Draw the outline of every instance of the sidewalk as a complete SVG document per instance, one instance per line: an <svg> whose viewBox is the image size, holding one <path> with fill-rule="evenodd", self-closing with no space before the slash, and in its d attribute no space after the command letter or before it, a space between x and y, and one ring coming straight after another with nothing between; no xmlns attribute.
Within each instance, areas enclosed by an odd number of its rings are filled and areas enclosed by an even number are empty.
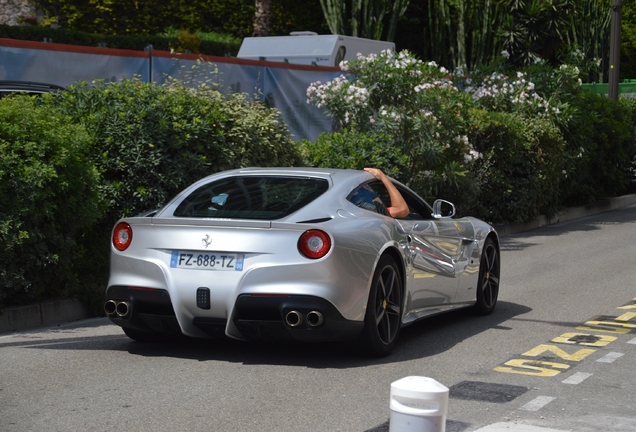
<svg viewBox="0 0 636 432"><path fill-rule="evenodd" d="M566 431L554 429L528 425L518 424L509 422L507 423L498 423L487 426L479 429L474 432L566 432Z"/></svg>
<svg viewBox="0 0 636 432"><path fill-rule="evenodd" d="M0 334L9 332L18 331L40 327L57 325L90 317L87 309L78 299L60 299L31 305L8 308L0 311ZM502 237L546 226L564 222L636 204L636 194L632 194L601 201L585 206L570 208L560 212L549 221L545 216L541 216L531 222L522 224L508 224L494 225L501 238Z"/></svg>

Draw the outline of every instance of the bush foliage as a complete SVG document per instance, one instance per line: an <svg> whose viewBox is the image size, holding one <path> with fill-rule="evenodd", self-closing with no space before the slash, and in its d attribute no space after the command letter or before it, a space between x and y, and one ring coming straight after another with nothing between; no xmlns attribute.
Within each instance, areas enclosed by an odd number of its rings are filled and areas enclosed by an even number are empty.
<svg viewBox="0 0 636 432"><path fill-rule="evenodd" d="M582 94L573 103L576 113L565 133L567 140L567 159L564 165L565 177L562 189L562 205L588 204L600 199L621 195L628 191L634 180L634 159L636 155L636 134L634 116L636 112L636 100L621 97L618 103L605 97L592 94Z"/></svg>
<svg viewBox="0 0 636 432"><path fill-rule="evenodd" d="M101 207L97 189L99 175L85 154L91 142L83 127L71 123L56 109L38 104L28 96L5 97L0 100L0 239L3 246L0 250L0 305L28 303L44 297L67 296L78 284L78 267L84 258L83 237L101 216Z"/></svg>
<svg viewBox="0 0 636 432"><path fill-rule="evenodd" d="M71 87L67 91L49 95L45 99L68 115L73 121L83 124L93 140L89 157L103 176L99 191L109 206L105 221L109 226L120 218L160 207L187 185L211 173L242 166L287 165L298 164L300 158L291 138L275 110L267 108L259 101L242 94L223 95L212 87L204 85L196 90L177 82L162 86L135 80L123 80L118 83L97 82L90 86L83 82Z"/></svg>
<svg viewBox="0 0 636 432"><path fill-rule="evenodd" d="M63 92L44 95L37 100L17 97L0 99L0 184L2 217L0 235L6 246L0 254L0 304L19 304L59 295L73 295L85 299L96 313L100 310L107 277L110 231L116 219L160 207L190 183L217 171L247 166L297 166L301 159L297 148L276 110L268 108L259 100L240 94L226 96L209 86L190 88L178 81L162 86L131 80L124 80L118 83L95 82L91 87L81 82ZM82 276L81 285L77 285L79 272Z"/></svg>
<svg viewBox="0 0 636 432"><path fill-rule="evenodd" d="M634 103L618 102L582 92L580 75L592 66L577 51L569 56L571 62L555 67L540 61L522 70L507 70L501 58L486 68L466 73L460 67L452 73L432 62L421 62L408 53L382 52L341 64L344 70L351 73L326 83L313 83L307 91L309 101L327 110L343 131L334 135L325 133L312 146L304 142L304 153L307 163L325 166L337 163L340 167L355 168L373 163L414 189L422 196L431 198L440 197L453 200L462 214L468 213L494 223L527 222L541 214L552 216L562 205L576 205L626 192L634 179ZM394 152L393 157L374 158L368 149L383 149L375 154L389 155L385 142ZM363 144L375 140L375 145Z"/></svg>
<svg viewBox="0 0 636 432"><path fill-rule="evenodd" d="M362 169L366 167L380 167L387 175L397 178L401 175L399 167L403 166L407 160L406 156L401 154L400 149L394 146L390 136L386 135L354 132L349 129L339 132L321 134L314 143L308 140L301 141L301 148L307 165L316 166L349 169Z"/></svg>
<svg viewBox="0 0 636 432"><path fill-rule="evenodd" d="M554 68L539 63L523 71L448 71L431 62L423 63L408 53L382 53L342 64L348 73L328 83L314 83L308 90L308 100L332 113L339 132L322 134L315 142L294 143L276 110L245 94L224 95L207 82L193 89L190 82L176 80L163 85L124 79L117 83L79 83L62 92L45 95L37 99L14 97L0 99L0 237L6 245L0 256L0 303L17 304L58 295L81 295L99 311L106 281L111 228L117 219L158 208L192 182L217 171L247 166L322 166L357 169L375 165L429 199L439 197L454 200L461 214L471 214L492 223L529 221L541 214L552 215L563 205L577 205L624 193L633 187L636 158L636 100L615 100L580 92L579 67L569 64Z"/></svg>
<svg viewBox="0 0 636 432"><path fill-rule="evenodd" d="M150 35L146 34L136 35L123 34L119 35L94 34L78 30L71 30L63 28L56 28L29 26L12 26L0 24L0 38L35 41L41 42L45 38L50 39L55 43L72 45L96 47L103 43L109 48L143 51L148 45L152 45L155 50L169 51L173 49L178 52L181 47L197 53L214 56L224 56L228 54L235 56L238 52L242 40L214 33L196 33L198 41L194 44L187 44L184 48L183 35L179 32L173 32L166 34Z"/></svg>
<svg viewBox="0 0 636 432"><path fill-rule="evenodd" d="M490 221L507 222L526 222L541 214L552 216L557 210L559 199L559 184L562 177L562 165L565 143L557 128L545 119L529 119L514 113L480 110L472 110L471 115L471 129L468 136L475 147L483 156L472 164L472 178L477 184L477 194L473 199L468 211Z"/></svg>

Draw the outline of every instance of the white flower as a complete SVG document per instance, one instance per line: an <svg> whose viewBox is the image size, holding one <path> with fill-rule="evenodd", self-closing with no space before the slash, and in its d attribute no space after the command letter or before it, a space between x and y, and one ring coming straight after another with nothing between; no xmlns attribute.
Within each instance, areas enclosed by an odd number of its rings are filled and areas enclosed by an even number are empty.
<svg viewBox="0 0 636 432"><path fill-rule="evenodd" d="M507 60L510 56L510 55L508 51L507 50L503 50L502 52L501 50L501 55L505 57Z"/></svg>

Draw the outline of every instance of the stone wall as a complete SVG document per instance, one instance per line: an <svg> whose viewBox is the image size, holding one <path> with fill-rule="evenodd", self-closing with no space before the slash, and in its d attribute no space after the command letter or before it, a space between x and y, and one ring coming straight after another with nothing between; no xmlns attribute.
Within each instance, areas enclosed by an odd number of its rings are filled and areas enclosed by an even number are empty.
<svg viewBox="0 0 636 432"><path fill-rule="evenodd" d="M0 24L16 25L18 17L24 16L35 15L37 9L27 0L0 0Z"/></svg>

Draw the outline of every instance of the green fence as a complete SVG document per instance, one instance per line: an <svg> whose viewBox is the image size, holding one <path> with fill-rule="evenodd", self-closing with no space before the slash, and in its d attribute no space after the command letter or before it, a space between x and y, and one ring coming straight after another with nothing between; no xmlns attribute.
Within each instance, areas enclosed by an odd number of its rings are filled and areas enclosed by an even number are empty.
<svg viewBox="0 0 636 432"><path fill-rule="evenodd" d="M629 97L636 98L636 79L628 79L622 80L619 84L619 94L625 96ZM593 84L582 84L583 88L588 91L595 94L600 94L607 95L608 93L609 83L595 83Z"/></svg>

